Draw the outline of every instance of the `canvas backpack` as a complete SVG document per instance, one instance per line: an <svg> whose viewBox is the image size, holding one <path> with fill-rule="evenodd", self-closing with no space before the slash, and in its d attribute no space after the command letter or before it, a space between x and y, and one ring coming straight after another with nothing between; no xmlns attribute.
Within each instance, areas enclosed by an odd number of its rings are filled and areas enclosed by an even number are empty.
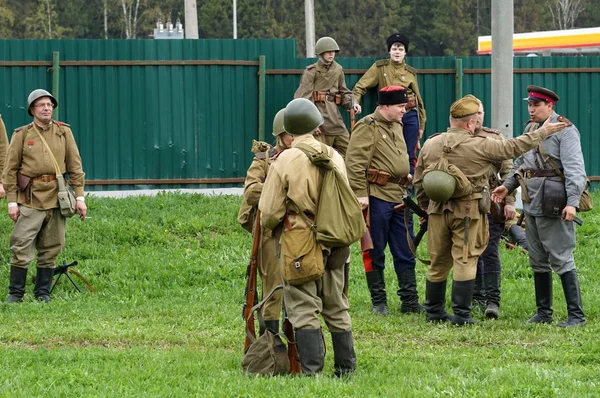
<svg viewBox="0 0 600 398"><path fill-rule="evenodd" d="M328 248L348 246L357 241L364 235L366 228L361 207L347 181L335 165L328 153L327 145L321 144L321 152L308 145L300 144L294 147L303 151L313 164L320 168L323 178L314 222L310 221L302 211L298 212L316 233L316 238L319 243Z"/></svg>

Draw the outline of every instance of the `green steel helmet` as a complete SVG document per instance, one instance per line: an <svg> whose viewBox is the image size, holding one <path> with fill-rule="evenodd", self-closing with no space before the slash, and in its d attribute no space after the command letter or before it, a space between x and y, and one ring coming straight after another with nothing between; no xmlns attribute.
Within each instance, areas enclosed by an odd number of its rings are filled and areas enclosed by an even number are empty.
<svg viewBox="0 0 600 398"><path fill-rule="evenodd" d="M314 103L304 98L297 98L288 103L284 111L284 127L286 132L292 135L297 136L310 133L323 124L324 120L320 112L317 108Z"/></svg>
<svg viewBox="0 0 600 398"><path fill-rule="evenodd" d="M55 108L58 106L57 100L47 91L43 89L36 89L29 94L28 99L28 107L27 107L29 115L32 116L31 107L32 106L34 102L43 97L49 97Z"/></svg>
<svg viewBox="0 0 600 398"><path fill-rule="evenodd" d="M315 51L316 55L320 55L325 52L332 51L340 51L339 47L337 43L333 38L329 37L321 37L316 43L315 47Z"/></svg>
<svg viewBox="0 0 600 398"><path fill-rule="evenodd" d="M272 135L276 137L282 134L282 133L286 133L286 131L284 127L284 115L285 109L280 109L282 110L278 111L274 118L273 123L273 128Z"/></svg>
<svg viewBox="0 0 600 398"><path fill-rule="evenodd" d="M427 196L433 201L443 203L450 199L454 193L456 186L456 181L454 177L445 171L439 170L433 170L428 172L424 175L422 185Z"/></svg>

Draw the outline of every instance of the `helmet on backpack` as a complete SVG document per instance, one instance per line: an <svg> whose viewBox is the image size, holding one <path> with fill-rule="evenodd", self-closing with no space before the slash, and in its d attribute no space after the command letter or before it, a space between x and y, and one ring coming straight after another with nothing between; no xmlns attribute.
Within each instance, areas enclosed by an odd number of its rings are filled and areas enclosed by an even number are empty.
<svg viewBox="0 0 600 398"><path fill-rule="evenodd" d="M433 170L426 173L423 178L423 189L430 200L441 203L445 202L451 198L456 188L456 181L454 177L445 171L439 170Z"/></svg>
<svg viewBox="0 0 600 398"><path fill-rule="evenodd" d="M286 133L286 131L284 127L284 115L285 109L280 109L282 110L278 111L274 118L273 122L273 126L272 135L276 137L284 133Z"/></svg>
<svg viewBox="0 0 600 398"><path fill-rule="evenodd" d="M337 43L333 38L329 37L322 37L316 42L315 49L315 53L316 55L320 55L325 52L334 51L340 51L339 47Z"/></svg>
<svg viewBox="0 0 600 398"><path fill-rule="evenodd" d="M31 107L35 101L36 101L41 98L45 97L49 97L55 109L58 105L58 103L54 96L47 91L43 89L36 89L29 94L27 102L27 107L29 115L32 116Z"/></svg>
<svg viewBox="0 0 600 398"><path fill-rule="evenodd" d="M296 136L310 133L323 124L324 120L320 112L317 108L314 103L304 98L298 98L289 102L284 111L284 128L287 133Z"/></svg>

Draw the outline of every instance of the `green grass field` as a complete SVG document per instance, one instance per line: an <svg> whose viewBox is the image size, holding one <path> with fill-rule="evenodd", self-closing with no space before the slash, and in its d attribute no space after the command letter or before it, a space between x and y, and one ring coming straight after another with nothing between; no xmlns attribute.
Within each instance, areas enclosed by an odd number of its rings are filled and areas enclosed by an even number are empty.
<svg viewBox="0 0 600 398"><path fill-rule="evenodd" d="M286 377L256 378L243 375L241 367L244 328L241 316L246 268L251 238L236 222L239 196L206 197L199 195L161 194L157 196L120 199L88 198L90 219L82 223L75 218L68 221L66 248L58 261L79 261L77 268L95 287L99 294L77 293L69 283L61 282L54 294L54 301L45 305L32 300L33 285L28 284L25 302L17 305L0 304L0 397L139 397L237 397L241 396L392 397L460 396L495 397L571 397L600 396L600 329L598 323L600 300L600 210L579 215L586 223L578 229L576 258L588 326L566 330L550 325L530 325L525 322L535 311L532 276L526 255L501 248L503 267L501 319L463 328L425 324L424 316L400 314L393 267L386 271L390 317L371 316L369 299L358 246L353 247L350 297L358 365L357 373L347 381L334 378L330 340L326 333L328 351L323 378ZM0 291L4 302L8 284L9 236L13 226L7 215L1 217L1 253L4 265L0 270ZM555 319L561 320L567 316L559 278L555 274L554 285ZM419 293L424 296L425 266L418 264ZM600 195L595 195L596 204L600 207ZM427 256L424 245L420 254Z"/></svg>

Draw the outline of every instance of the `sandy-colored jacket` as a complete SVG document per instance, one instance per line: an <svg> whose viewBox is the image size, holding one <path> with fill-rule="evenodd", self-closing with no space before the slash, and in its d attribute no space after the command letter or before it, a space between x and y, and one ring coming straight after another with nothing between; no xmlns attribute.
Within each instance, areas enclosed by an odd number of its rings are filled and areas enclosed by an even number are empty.
<svg viewBox="0 0 600 398"><path fill-rule="evenodd" d="M351 95L351 91L346 86L344 73L342 68L338 63L334 61L328 67L321 60L308 66L303 73L300 84L294 95L294 98L304 98L312 101L312 95L314 91L330 93L332 95L338 94L345 95ZM327 100L324 102L316 102L315 104L323 116L324 122L320 129L324 135L340 135L349 134L339 111L339 106L333 101Z"/></svg>
<svg viewBox="0 0 600 398"><path fill-rule="evenodd" d="M58 185L56 180L48 182L40 181L32 181L31 203L27 203L25 193L17 189L17 172L30 177L37 177L43 175L56 175L56 169L51 156L38 134L41 133L51 149L62 174L68 173L70 185L74 188L76 196L84 196L84 174L80 154L72 132L69 126L65 123L53 121L47 129L42 129L34 123L18 128L12 135L2 179L7 194L8 202L15 202L39 210L44 210L58 207Z"/></svg>
<svg viewBox="0 0 600 398"><path fill-rule="evenodd" d="M319 167L314 165L302 150L295 147L300 144L306 144L322 152L321 145L312 135L295 136L292 148L286 150L279 155L275 162L271 164L258 206L261 212L262 224L265 228L274 229L285 217L287 210L294 210L294 204L301 211L311 214L316 215L323 177ZM332 148L327 146L328 153L341 174L346 178L346 171L343 158ZM309 228L302 218L294 216L294 220L290 220L293 225L299 228Z"/></svg>
<svg viewBox="0 0 600 398"><path fill-rule="evenodd" d="M549 135L545 129L525 134L517 138L506 140L500 140L471 135L470 131L460 128L450 127L445 134L438 134L431 137L426 141L419 155L413 183L416 189L419 203L422 208L427 208L429 214L442 214L447 210L454 213L455 218L462 218L468 216L475 220L480 218L478 206L472 206L468 198L451 199L443 204L429 200L422 187L423 172L429 165L438 161L442 154L445 140L447 139L447 145L454 148L447 154L448 162L457 166L471 182L475 188L475 192L488 184L489 172L492 163L498 161L516 157L537 146L539 142Z"/></svg>
<svg viewBox="0 0 600 398"><path fill-rule="evenodd" d="M361 99L369 88L377 86L378 90L386 86L394 85L404 87L407 91L409 97L416 97L417 101L417 110L419 114L419 128L424 130L426 122L426 112L423 100L419 90L417 75L417 70L404 62L399 63L386 59L375 62L352 88L356 103L360 103Z"/></svg>
<svg viewBox="0 0 600 398"><path fill-rule="evenodd" d="M6 161L7 153L9 144L8 143L7 130L0 114L0 173L3 172Z"/></svg>

